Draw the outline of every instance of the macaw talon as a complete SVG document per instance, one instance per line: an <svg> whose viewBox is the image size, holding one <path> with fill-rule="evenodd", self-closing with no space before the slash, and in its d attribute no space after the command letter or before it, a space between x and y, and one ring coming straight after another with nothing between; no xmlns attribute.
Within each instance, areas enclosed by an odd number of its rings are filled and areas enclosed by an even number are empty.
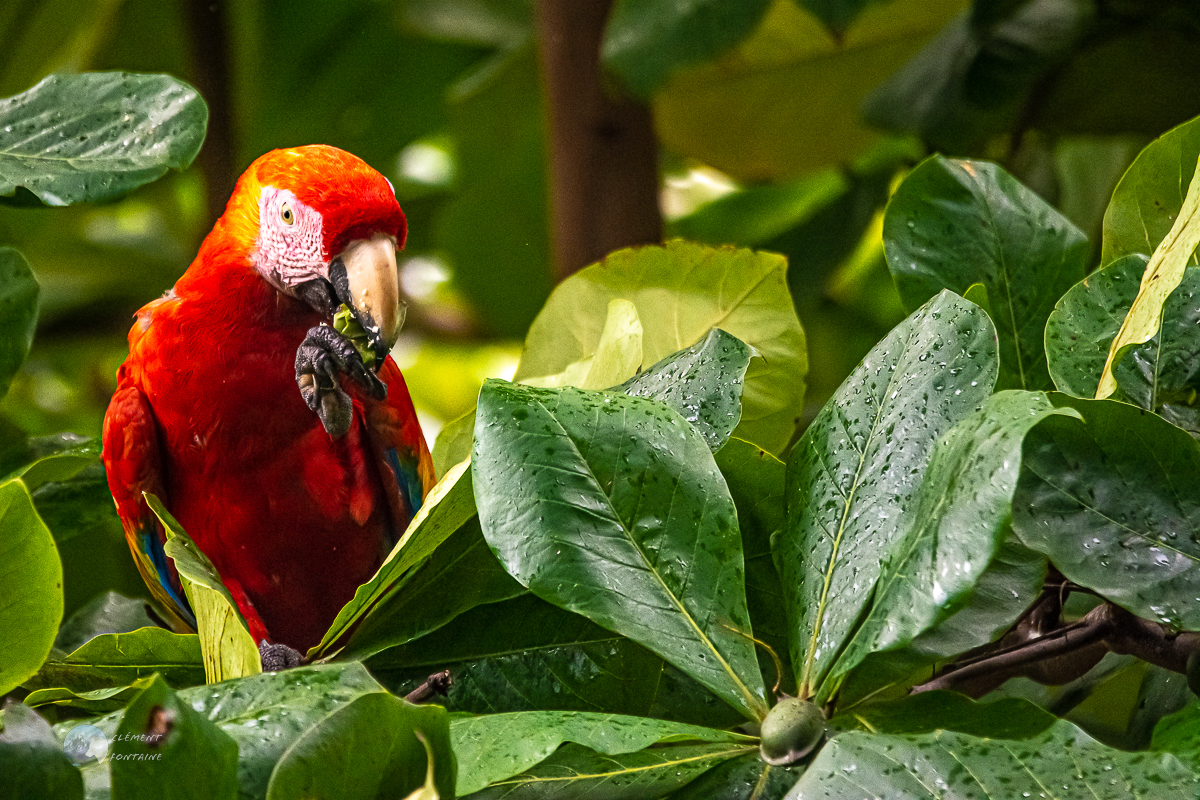
<svg viewBox="0 0 1200 800"><path fill-rule="evenodd" d="M339 386L338 377L342 373L362 386L369 396L381 401L387 397L387 387L379 377L363 363L362 358L349 339L328 326L320 325L310 329L297 351L295 361L296 381L301 394L309 408L316 411L329 435L338 439L349 431L352 414L351 397Z"/></svg>
<svg viewBox="0 0 1200 800"><path fill-rule="evenodd" d="M264 640L259 643L259 650L262 670L268 673L299 666L303 663L304 657L300 652L283 643L271 643Z"/></svg>

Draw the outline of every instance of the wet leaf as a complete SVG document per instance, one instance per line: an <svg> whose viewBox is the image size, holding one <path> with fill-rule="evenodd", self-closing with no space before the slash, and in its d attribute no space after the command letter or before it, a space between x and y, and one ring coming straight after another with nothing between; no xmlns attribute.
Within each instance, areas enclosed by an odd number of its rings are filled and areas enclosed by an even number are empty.
<svg viewBox="0 0 1200 800"><path fill-rule="evenodd" d="M753 354L746 344L718 328L713 328L707 336L693 346L663 360L614 389L631 396L652 398L671 407L693 425L714 453L721 449L740 420L743 380Z"/></svg>
<svg viewBox="0 0 1200 800"><path fill-rule="evenodd" d="M361 695L318 721L286 750L272 773L266 800L287 800L315 797L335 797L350 800L405 797L426 785L427 760L431 759L438 797L455 797L454 755L451 751L448 720L445 710L435 705L414 705L386 693L378 692Z"/></svg>
<svg viewBox="0 0 1200 800"><path fill-rule="evenodd" d="M902 799L930 798L932 786L944 797L982 797L1010 798L1052 796L1061 800L1095 800L1099 798L1189 798L1195 795L1197 778L1171 755L1123 752L1102 745L1067 721L1059 721L1038 737L1023 740L987 739L946 731L914 736L878 735L859 732L842 733L827 744L787 798L858 798L874 796Z"/></svg>
<svg viewBox="0 0 1200 800"><path fill-rule="evenodd" d="M912 310L945 288L964 295L972 285L981 284L986 291L989 313L1000 337L1001 387L1037 390L1050 388L1043 342L1046 321L1060 296L1083 278L1088 246L1084 234L1052 207L994 163L960 160L934 155L913 170L899 186L888 205L884 223L884 239L889 267L906 306Z"/></svg>
<svg viewBox="0 0 1200 800"><path fill-rule="evenodd" d="M64 753L62 745L57 741L49 724L27 706L10 700L0 710L0 774L4 774L4 782L0 786L0 797L4 800L23 800L27 798L52 798L56 800L84 800L84 788L80 773Z"/></svg>
<svg viewBox="0 0 1200 800"><path fill-rule="evenodd" d="M146 601L139 599L130 599L110 590L99 595L71 615L61 626L55 641L55 647L65 651L76 649L95 636L108 633L125 633L145 627L153 627L155 623L148 614Z"/></svg>
<svg viewBox="0 0 1200 800"><path fill-rule="evenodd" d="M11 480L0 484L0 566L0 656L0 697L34 676L50 652L63 612L62 566L52 535L35 510L31 496L21 480Z"/></svg>
<svg viewBox="0 0 1200 800"><path fill-rule="evenodd" d="M669 796L673 800L708 800L715 797L724 800L780 800L795 783L806 767L802 764L787 766L771 766L765 763L757 751L727 760L712 768Z"/></svg>
<svg viewBox="0 0 1200 800"><path fill-rule="evenodd" d="M0 247L0 399L6 394L13 377L27 356L33 341L38 312L39 285L28 262L20 252L10 247Z"/></svg>
<svg viewBox="0 0 1200 800"><path fill-rule="evenodd" d="M74 691L64 688L51 688L35 690L25 698L26 704L32 707L53 706L71 707L92 714L104 714L125 708L133 698L140 694L145 685L156 676L152 675L129 685L89 691Z"/></svg>
<svg viewBox="0 0 1200 800"><path fill-rule="evenodd" d="M102 634L91 639L70 654L46 660L36 676L25 684L29 689L65 688L77 693L127 686L140 678L159 673L175 688L197 685L204 681L204 669L199 638L193 634L175 634L162 628L146 627L127 633Z"/></svg>
<svg viewBox="0 0 1200 800"><path fill-rule="evenodd" d="M181 700L161 677L155 677L127 708L110 746L109 753L113 795L131 800L162 797L165 787L171 787L172 796L210 800L232 800L237 797L237 777L238 747L232 738L206 717Z"/></svg>
<svg viewBox="0 0 1200 800"><path fill-rule="evenodd" d="M74 477L87 467L97 462L100 452L100 443L91 438L65 432L59 434L28 438L21 449L29 461L10 472L7 478L19 477L32 493L46 483L66 481Z"/></svg>
<svg viewBox="0 0 1200 800"><path fill-rule="evenodd" d="M981 309L948 292L943 292L909 317L878 344L841 386L796 445L788 464L788 520L773 546L792 626L792 656L804 696L826 691L825 680L862 613L870 606L871 590L881 573L883 559L903 532L903 513L912 505L938 438L979 406L990 393L998 369L994 327Z"/></svg>
<svg viewBox="0 0 1200 800"><path fill-rule="evenodd" d="M467 794L518 774L547 758L564 742L572 742L606 755L619 755L634 752L658 744L696 741L756 745L756 738L721 730L639 717L583 712L532 711L455 718L451 724L451 737L458 762L458 792Z"/></svg>
<svg viewBox="0 0 1200 800"><path fill-rule="evenodd" d="M1195 773L1200 774L1200 702L1194 701L1185 708L1163 718L1154 728L1151 743L1151 750L1175 755Z"/></svg>
<svg viewBox="0 0 1200 800"><path fill-rule="evenodd" d="M180 170L192 163L203 141L208 117L207 106L192 87L170 76L112 72L49 76L28 91L0 101L0 126L7 132L0 150L0 196L13 196L18 187L26 189L47 205L62 206L78 202L114 199L165 174L169 168Z"/></svg>
<svg viewBox="0 0 1200 800"><path fill-rule="evenodd" d="M763 358L754 360L746 372L742 394L742 417L734 434L778 454L789 442L802 409L807 360L804 336L786 285L786 262L779 256L729 248L711 248L676 240L662 247L650 246L617 251L598 264L584 269L560 284L530 328L514 381L561 372L570 364L593 355L600 340L610 299L621 298L634 303L642 328L643 363L655 363L702 340L716 326L749 345Z"/></svg>
<svg viewBox="0 0 1200 800"><path fill-rule="evenodd" d="M1056 722L1056 717L1026 700L1006 698L989 702L978 702L955 692L945 691L931 691L915 694L893 702L866 704L832 720L833 725L840 727L861 727L874 733L893 734L922 734L946 730L992 739L1022 739L1039 735Z"/></svg>
<svg viewBox="0 0 1200 800"><path fill-rule="evenodd" d="M743 560L734 504L704 442L688 422L658 402L614 393L537 389L489 379L480 392L473 462L479 516L484 535L510 574L537 595L641 643L685 671L751 718L762 718L766 708L745 602Z"/></svg>
<svg viewBox="0 0 1200 800"><path fill-rule="evenodd" d="M1113 401L1093 401L1052 394L1054 404L1074 408L1084 420L1057 417L1046 420L1027 436L1023 456L1023 469L1014 501L1013 528L1025 544L1045 554L1067 578L1090 588L1141 617L1190 630L1200 628L1200 608L1194 600L1200 590L1200 511L1191 499L1200 493L1200 443L1178 428L1136 407Z"/></svg>

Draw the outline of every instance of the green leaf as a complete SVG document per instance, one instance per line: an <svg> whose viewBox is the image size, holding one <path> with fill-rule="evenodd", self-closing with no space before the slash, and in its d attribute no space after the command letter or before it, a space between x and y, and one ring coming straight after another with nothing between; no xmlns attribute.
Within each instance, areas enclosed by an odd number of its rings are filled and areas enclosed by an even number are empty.
<svg viewBox="0 0 1200 800"><path fill-rule="evenodd" d="M473 459L479 515L484 535L510 574L537 595L634 639L678 666L751 718L763 718L766 708L745 602L742 550L733 502L704 442L687 421L656 401L608 393L536 389L489 379L481 390Z"/></svg>
<svg viewBox="0 0 1200 800"><path fill-rule="evenodd" d="M0 643L0 697L35 675L49 653L63 615L62 566L51 533L38 515L28 491L20 479L0 483L0 538Z"/></svg>
<svg viewBox="0 0 1200 800"><path fill-rule="evenodd" d="M1105 266L1125 256L1136 253L1149 257L1166 237L1179 217L1200 156L1200 119L1195 119L1174 128L1149 144L1137 157L1116 186L1104 217L1101 264Z"/></svg>
<svg viewBox="0 0 1200 800"><path fill-rule="evenodd" d="M28 438L24 450L33 458L30 462L10 472L8 478L20 477L31 493L46 483L66 481L76 476L87 467L97 462L100 454L100 445L95 439L67 432L54 435Z"/></svg>
<svg viewBox="0 0 1200 800"><path fill-rule="evenodd" d="M1121 752L1098 743L1069 722L1059 721L1038 737L1024 740L986 739L948 731L912 736L878 735L856 732L839 735L825 746L788 797L860 798L868 796L921 800L934 796L931 787L938 787L939 796L1012 798L1052 796L1058 800L1095 800L1099 798L1190 798L1195 795L1197 778L1171 755Z"/></svg>
<svg viewBox="0 0 1200 800"><path fill-rule="evenodd" d="M608 18L602 51L604 65L621 77L634 95L647 100L678 68L707 61L740 42L755 28L765 13L772 0L704 0L700 2L680 3L669 0L618 0Z"/></svg>
<svg viewBox="0 0 1200 800"><path fill-rule="evenodd" d="M740 420L743 380L753 352L746 344L718 328L713 328L706 337L691 347L664 359L614 389L631 396L651 398L670 406L695 427L713 453L717 452L727 441Z"/></svg>
<svg viewBox="0 0 1200 800"><path fill-rule="evenodd" d="M889 0L799 0L800 5L808 10L820 19L834 34L839 34L846 29L855 18L873 3L883 3Z"/></svg>
<svg viewBox="0 0 1200 800"><path fill-rule="evenodd" d="M732 437L714 456L734 500L742 537L747 603L755 638L770 648L783 665L780 671L775 663L762 663L765 685L777 684L790 690L795 687L788 654L789 631L784 592L772 556L770 542L773 534L782 529L785 522L785 465L771 454L753 444Z"/></svg>
<svg viewBox="0 0 1200 800"><path fill-rule="evenodd" d="M104 634L94 637L69 655L47 659L35 678L26 683L27 689L65 688L78 693L129 685L139 678L159 673L175 688L203 684L204 676L201 648L198 637L193 634L175 634L162 628L148 627L128 633Z"/></svg>
<svg viewBox="0 0 1200 800"><path fill-rule="evenodd" d="M238 790L240 796L264 797L273 768L288 747L319 721L360 696L384 691L358 662L346 664L304 667L279 672L265 673L222 683L182 690L177 694L181 703L216 724L238 744ZM118 712L90 721L111 739L116 733L123 714ZM75 723L65 722L54 727L61 740Z"/></svg>
<svg viewBox="0 0 1200 800"><path fill-rule="evenodd" d="M28 354L31 347L36 327L38 312L39 285L28 262L20 252L10 247L0 247L0 399L6 394L13 378Z"/></svg>
<svg viewBox="0 0 1200 800"><path fill-rule="evenodd" d="M1116 335L1133 301L1148 260L1147 255L1130 254L1108 264L1079 282L1060 298L1046 324L1045 343L1049 372L1058 390L1079 397L1091 398L1095 395L1112 340Z"/></svg>
<svg viewBox="0 0 1200 800"><path fill-rule="evenodd" d="M1190 630L1200 629L1200 609L1194 600L1200 590L1200 516L1190 499L1200 493L1200 444L1184 431L1136 407L1113 401L1091 401L1055 394L1054 404L1077 409L1084 421L1058 417L1046 420L1026 437L1021 478L1014 501L1013 528L1027 546L1044 553L1067 578L1088 587L1139 616Z"/></svg>
<svg viewBox="0 0 1200 800"><path fill-rule="evenodd" d="M874 733L893 734L923 734L946 730L992 739L1023 739L1039 735L1055 723L1056 717L1028 701L1014 698L1005 698L989 702L978 702L955 692L945 691L929 691L911 695L893 702L866 704L850 713L834 717L832 724L841 727L860 726Z"/></svg>
<svg viewBox="0 0 1200 800"><path fill-rule="evenodd" d="M455 797L454 755L451 750L448 717L444 709L431 705L418 706L383 692L363 695L346 704L312 726L283 754L273 772L266 794L267 800L286 800L315 797L336 797L348 800L406 797L425 786L427 760L431 759L438 797Z"/></svg>
<svg viewBox="0 0 1200 800"><path fill-rule="evenodd" d="M492 783L512 777L541 762L565 742L572 742L606 755L618 755L642 750L656 744L696 741L758 745L756 739L737 733L672 722L620 715L579 712L532 711L455 718L451 724L450 733L458 763L457 791L463 795L479 790Z"/></svg>
<svg viewBox="0 0 1200 800"><path fill-rule="evenodd" d="M0 773L5 776L0 788L0 800L24 800L28 798L45 798L49 800L84 800L84 789L81 775L65 754L62 745L56 740L49 724L28 707L16 702L7 702L0 711Z"/></svg>
<svg viewBox="0 0 1200 800"><path fill-rule="evenodd" d="M451 468L470 458L473 442L475 418L475 409L447 423L438 434L431 453L434 462L435 474L445 476Z"/></svg>
<svg viewBox="0 0 1200 800"><path fill-rule="evenodd" d="M261 673L261 659L258 648L234 600L222 583L216 569L206 555L198 549L180 525L153 494L144 493L147 504L162 524L166 533L165 554L174 562L190 605L196 616L198 634L203 657L206 681L212 683Z"/></svg>
<svg viewBox="0 0 1200 800"><path fill-rule="evenodd" d="M788 463L788 521L772 544L792 623L792 663L800 672L800 694L805 697L826 690L824 683L845 642L870 604L870 592L881 573L883 559L904 531L901 517L915 496L938 438L979 406L989 395L998 370L994 327L983 310L948 292L942 292L891 332L852 373L818 415L797 444Z"/></svg>
<svg viewBox="0 0 1200 800"><path fill-rule="evenodd" d="M331 654L337 644L353 630L358 648L368 648L373 638L388 634L387 625L380 626L380 620L412 612L411 600L405 589L414 579L415 572L420 569L426 579L466 553L471 542L459 541L466 547L452 547L441 553L441 546L476 515L469 461L463 461L451 468L431 490L406 530L374 576L358 588L352 600L343 607L320 643L309 652L309 659ZM423 610L427 619L445 611L440 605ZM408 629L424 632L423 623L414 619L415 627ZM474 596L485 597L490 593L477 587ZM370 621L357 630L353 628L365 619ZM404 637L404 631L396 631L398 638ZM431 556L438 562L430 567Z"/></svg>
<svg viewBox="0 0 1200 800"><path fill-rule="evenodd" d="M384 651L368 660L368 668L398 694L408 693L435 672L450 670L452 681L444 704L452 710L483 714L501 712L557 709L602 712L663 718L716 728L738 724L743 718L697 682L644 647L527 593L519 598L470 610L439 630L412 643Z"/></svg>
<svg viewBox="0 0 1200 800"><path fill-rule="evenodd" d="M87 691L76 692L66 688L51 688L34 690L24 700L29 707L56 706L74 708L90 714L104 714L124 708L138 695L149 681L154 679L155 675L139 680L127 686L123 686Z"/></svg>
<svg viewBox="0 0 1200 800"><path fill-rule="evenodd" d="M1195 773L1200 774L1200 702L1193 701L1190 705L1162 719L1154 728L1151 743L1151 750L1175 755Z"/></svg>
<svg viewBox="0 0 1200 800"><path fill-rule="evenodd" d="M66 652L76 649L95 636L110 633L125 633L145 627L152 627L156 624L149 615L146 602L140 599L130 599L111 590L98 595L66 619L60 627L55 642L55 647Z"/></svg>
<svg viewBox="0 0 1200 800"><path fill-rule="evenodd" d="M237 797L238 747L232 738L211 721L178 697L161 677L155 677L128 707L123 716L109 752L113 796L133 800L161 797L165 787L169 787L173 797L221 800L232 800Z"/></svg>
<svg viewBox="0 0 1200 800"><path fill-rule="evenodd" d="M523 384L546 388L557 388L568 386L584 389L605 389L615 386L636 374L643 362L642 343L643 332L636 306L627 300L617 298L609 301L606 318L594 354L570 364L559 374L525 379Z"/></svg>
<svg viewBox="0 0 1200 800"><path fill-rule="evenodd" d="M635 305L642 328L643 363L655 363L700 341L716 326L752 347L762 357L749 364L742 390L742 417L734 434L778 454L789 442L802 409L807 361L804 336L786 285L786 262L779 256L729 248L711 248L675 240L662 247L651 246L621 250L568 278L558 286L530 328L514 380L559 373L572 363L593 355L600 340L610 299L627 299Z"/></svg>
<svg viewBox="0 0 1200 800"><path fill-rule="evenodd" d="M796 782L806 767L803 763L789 766L772 766L765 763L759 753L755 752L727 760L709 770L669 796L673 800L708 800L715 797L724 800L780 800Z"/></svg>
<svg viewBox="0 0 1200 800"><path fill-rule="evenodd" d="M906 307L914 309L944 288L964 295L973 284L985 287L990 313L1000 338L1001 387L1035 390L1050 388L1043 342L1045 324L1059 297L1083 278L1089 248L1084 234L1051 206L995 164L979 161L953 160L935 154L906 177L889 202L884 222L884 240L889 266Z"/></svg>
<svg viewBox="0 0 1200 800"><path fill-rule="evenodd" d="M791 2L774 2L754 33L723 58L679 72L654 96L655 129L668 149L709 164L743 182L765 182L800 176L849 161L881 138L879 131L864 123L859 108L866 96L967 4L958 0L897 0L869 8L838 39L813 15Z"/></svg>
<svg viewBox="0 0 1200 800"><path fill-rule="evenodd" d="M1193 181L1173 226L1155 249L1146 268L1138 292L1117 334L1113 339L1096 394L1097 400L1111 396L1117 387L1112 371L1122 348L1148 341L1160 330L1163 314L1164 304L1183 278L1185 267L1193 260L1195 251L1200 241L1200 182L1193 169Z"/></svg>
<svg viewBox="0 0 1200 800"><path fill-rule="evenodd" d="M600 798L604 800L634 800L638 798L659 797L682 786L721 762L758 750L756 744L710 743L706 744L681 744L616 755L603 755L581 745L567 744L532 769L522 774L497 783L473 795L474 800L541 798L552 797L570 800L577 798Z"/></svg>
<svg viewBox="0 0 1200 800"><path fill-rule="evenodd" d="M1021 463L1021 446L1028 431L1051 415L1079 416L1070 409L1055 409L1041 392L1003 391L987 399L982 408L956 425L937 441L920 485L896 525L903 531L886 556L872 593L871 604L843 644L842 651L830 669L834 678L857 666L868 654L903 647L947 618L966 603L979 580L997 554L1007 532Z"/></svg>
<svg viewBox="0 0 1200 800"><path fill-rule="evenodd" d="M0 126L12 132L0 150L0 196L13 196L18 187L29 190L48 206L63 206L78 202L109 200L162 176L171 168L182 170L194 160L203 141L208 118L207 106L192 87L170 76L113 72L70 75L51 75L26 92L0 101Z"/></svg>

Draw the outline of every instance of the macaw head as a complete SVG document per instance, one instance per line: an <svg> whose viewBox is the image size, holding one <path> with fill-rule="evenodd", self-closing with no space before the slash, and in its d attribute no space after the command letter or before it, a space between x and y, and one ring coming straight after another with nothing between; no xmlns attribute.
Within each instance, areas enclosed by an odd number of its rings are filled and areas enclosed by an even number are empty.
<svg viewBox="0 0 1200 800"><path fill-rule="evenodd" d="M373 350L381 362L395 342L402 322L396 250L405 243L406 221L389 180L354 155L325 144L270 151L253 162L237 183L222 221L236 240L246 245L253 268L278 291L306 302L327 318L344 302L365 330Z"/></svg>

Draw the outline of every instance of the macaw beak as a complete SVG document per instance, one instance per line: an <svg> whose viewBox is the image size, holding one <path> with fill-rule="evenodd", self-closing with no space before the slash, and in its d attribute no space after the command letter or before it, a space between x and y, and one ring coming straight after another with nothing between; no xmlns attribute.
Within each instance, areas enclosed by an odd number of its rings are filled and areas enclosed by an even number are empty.
<svg viewBox="0 0 1200 800"><path fill-rule="evenodd" d="M399 280L395 240L385 234L379 234L370 239L353 241L330 263L329 274L337 299L348 307L367 333L371 345L380 363L388 354L395 343L404 321L404 310L399 299Z"/></svg>

